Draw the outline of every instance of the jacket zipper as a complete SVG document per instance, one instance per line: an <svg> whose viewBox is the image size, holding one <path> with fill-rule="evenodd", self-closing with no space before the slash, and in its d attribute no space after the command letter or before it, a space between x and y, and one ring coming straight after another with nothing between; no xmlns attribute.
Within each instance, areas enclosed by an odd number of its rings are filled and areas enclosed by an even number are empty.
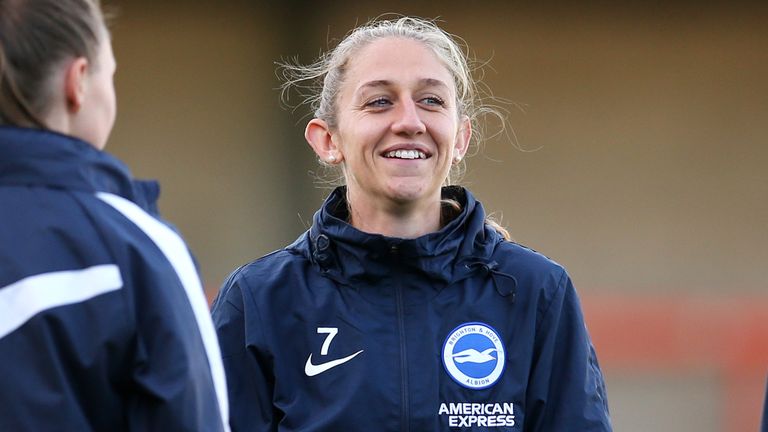
<svg viewBox="0 0 768 432"><path fill-rule="evenodd" d="M406 342L404 308L403 291L402 284L398 277L396 289L397 312L399 332L400 352L401 374L401 432L409 432L409 416L408 367ZM393 255L397 255L399 251L396 245L392 245L390 251Z"/></svg>

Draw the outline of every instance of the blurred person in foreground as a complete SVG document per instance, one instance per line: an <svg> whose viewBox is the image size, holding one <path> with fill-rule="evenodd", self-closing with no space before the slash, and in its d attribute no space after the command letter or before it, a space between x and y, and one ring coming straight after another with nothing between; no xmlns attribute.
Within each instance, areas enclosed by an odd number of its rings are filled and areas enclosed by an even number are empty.
<svg viewBox="0 0 768 432"><path fill-rule="evenodd" d="M315 116L306 127L305 137L323 165L340 168L346 184L333 191L315 216L311 228L292 244L240 268L224 284L212 308L230 388L231 422L234 431L415 431L475 430L494 431L611 431L603 378L583 319L578 297L564 268L544 256L509 240L508 232L487 218L482 205L467 188L451 185L451 169L459 167L472 139L474 121L487 107L480 105L465 55L455 39L429 21L404 17L371 22L352 31L337 47L310 66L284 65L286 85L310 90L316 82Z"/></svg>
<svg viewBox="0 0 768 432"><path fill-rule="evenodd" d="M0 431L228 431L226 383L219 348L196 268L183 240L155 213L159 189L157 183L133 181L125 165L102 151L114 123L116 108L113 80L116 64L101 7L97 0L0 0Z"/></svg>

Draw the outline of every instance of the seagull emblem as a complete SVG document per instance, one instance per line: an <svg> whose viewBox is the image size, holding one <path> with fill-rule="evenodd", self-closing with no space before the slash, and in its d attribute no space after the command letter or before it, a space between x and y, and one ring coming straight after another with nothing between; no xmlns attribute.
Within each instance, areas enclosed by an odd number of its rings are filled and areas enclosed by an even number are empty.
<svg viewBox="0 0 768 432"><path fill-rule="evenodd" d="M455 362L460 363L466 363L468 362L481 364L496 360L496 358L490 354L498 350L494 348L489 348L481 352L474 349L467 349L460 352L452 355Z"/></svg>

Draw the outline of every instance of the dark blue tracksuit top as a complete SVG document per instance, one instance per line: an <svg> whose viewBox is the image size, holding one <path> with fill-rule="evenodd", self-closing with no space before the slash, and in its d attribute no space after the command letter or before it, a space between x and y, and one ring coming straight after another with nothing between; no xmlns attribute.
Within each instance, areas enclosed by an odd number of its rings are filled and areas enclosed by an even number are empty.
<svg viewBox="0 0 768 432"><path fill-rule="evenodd" d="M182 239L157 216L154 205L160 191L156 183L134 182L121 162L81 141L55 133L0 126L0 432L35 431L219 431L228 429L226 383L215 333L193 261Z"/></svg>
<svg viewBox="0 0 768 432"><path fill-rule="evenodd" d="M233 431L579 431L611 431L603 378L583 320L578 298L565 269L544 256L504 239L486 223L483 208L465 188L447 187L442 194L461 203L462 212L438 232L407 240L363 233L346 223L345 189L336 189L316 214L311 229L291 245L240 268L225 283L213 305L214 323L218 331L228 382Z"/></svg>

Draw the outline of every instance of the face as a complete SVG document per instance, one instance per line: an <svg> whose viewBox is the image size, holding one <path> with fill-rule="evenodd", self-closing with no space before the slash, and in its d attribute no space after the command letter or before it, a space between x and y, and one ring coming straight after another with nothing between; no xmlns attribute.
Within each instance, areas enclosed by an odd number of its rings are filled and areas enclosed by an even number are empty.
<svg viewBox="0 0 768 432"><path fill-rule="evenodd" d="M439 206L440 188L446 179L455 156L463 156L468 139L469 121L460 118L456 105L456 90L451 73L429 48L414 40L401 38L385 38L373 42L361 49L350 62L338 99L337 126L331 133L331 140L344 164L344 168L350 201L354 206L367 206L380 208L393 204L419 204Z"/></svg>
<svg viewBox="0 0 768 432"><path fill-rule="evenodd" d="M89 65L88 70L83 79L83 96L81 108L73 119L71 129L73 135L93 145L99 149L103 149L111 132L116 116L116 99L113 81L116 65L109 36L103 34L96 58Z"/></svg>

